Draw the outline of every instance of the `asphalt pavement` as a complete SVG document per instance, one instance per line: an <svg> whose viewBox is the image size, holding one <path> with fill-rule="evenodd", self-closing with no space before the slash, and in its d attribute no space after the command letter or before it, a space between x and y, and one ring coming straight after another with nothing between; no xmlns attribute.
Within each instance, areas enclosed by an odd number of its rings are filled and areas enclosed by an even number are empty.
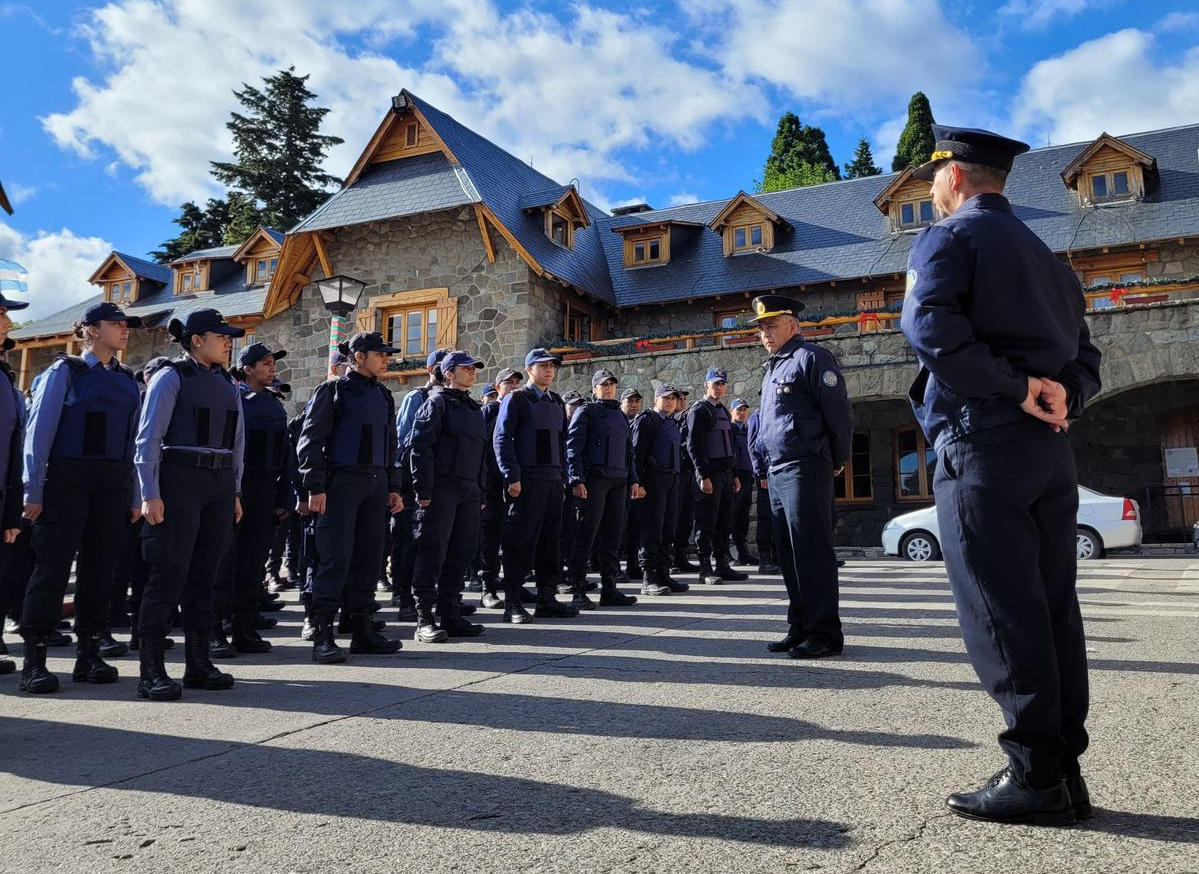
<svg viewBox="0 0 1199 874"><path fill-rule="evenodd" d="M137 700L135 655L113 660L123 677L108 687L70 681L72 649L50 651L64 690L40 698L18 693L16 675L0 677L0 871L7 872L758 872L1199 872L1199 705L1196 701L1199 560L1140 557L1087 562L1079 582L1091 658L1092 746L1083 762L1097 814L1087 824L1063 830L966 822L945 812L946 793L978 786L1004 763L995 743L1001 714L979 688L964 655L942 566L883 560L851 560L841 576L847 650L841 658L806 663L766 653L765 643L785 632L782 580L767 577L531 625L503 626L498 611L480 610L487 634L469 642L422 646L411 641L412 624L389 627L406 639L402 653L318 667L298 637L300 609L290 605L272 632L273 652L222 662L238 681L229 692L185 691L183 701L163 704ZM174 648L167 666L181 675L181 647Z"/></svg>

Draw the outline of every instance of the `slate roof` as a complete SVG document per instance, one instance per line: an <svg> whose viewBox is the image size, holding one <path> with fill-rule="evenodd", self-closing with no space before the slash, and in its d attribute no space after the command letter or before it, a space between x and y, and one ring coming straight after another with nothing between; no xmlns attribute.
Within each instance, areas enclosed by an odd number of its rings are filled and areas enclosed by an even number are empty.
<svg viewBox="0 0 1199 874"><path fill-rule="evenodd" d="M793 225L793 230L777 232L773 251L724 257L720 234L672 231L670 263L624 269L622 237L613 229L671 221L710 222L731 199L606 218L601 223L616 296L621 307L902 272L915 234L891 235L886 218L872 202L899 174L889 174L757 195L758 200ZM1199 235L1199 125L1193 125L1119 138L1157 159L1159 179L1149 181L1145 201L1084 209L1058 175L1090 142L1039 148L1017 158L1005 190L1016 214L1056 252Z"/></svg>
<svg viewBox="0 0 1199 874"><path fill-rule="evenodd" d="M558 186L542 191L522 194L517 201L521 209L526 210L550 206L557 203L568 190L570 186Z"/></svg>
<svg viewBox="0 0 1199 874"><path fill-rule="evenodd" d="M218 272L214 266L214 287L203 292L174 295L171 287L172 271L159 265L117 253L139 275L153 280L148 267L157 268L157 275L166 279L160 289L146 293L144 289L139 299L134 305L122 308L127 314L140 316L148 321L148 327L164 325L169 318L182 317L192 310L209 307L216 308L227 317L256 314L261 313L267 292L267 285L260 285L249 288L245 287L245 269L228 258L228 268ZM70 332L89 306L103 299L103 294L99 293L49 316L11 333L12 340L20 340Z"/></svg>
<svg viewBox="0 0 1199 874"><path fill-rule="evenodd" d="M292 233L341 227L384 219L435 211L464 205L477 201L478 197L465 173L457 172L444 155L438 152L369 166L353 184L336 193L319 208L293 228Z"/></svg>
<svg viewBox="0 0 1199 874"><path fill-rule="evenodd" d="M169 263L176 264L186 261L199 260L215 260L229 258L240 248L240 244L236 245L216 247L192 251L175 259Z"/></svg>
<svg viewBox="0 0 1199 874"><path fill-rule="evenodd" d="M113 254L117 255L138 277L148 279L168 286L172 282L173 272L169 268L154 262L128 255L116 250Z"/></svg>

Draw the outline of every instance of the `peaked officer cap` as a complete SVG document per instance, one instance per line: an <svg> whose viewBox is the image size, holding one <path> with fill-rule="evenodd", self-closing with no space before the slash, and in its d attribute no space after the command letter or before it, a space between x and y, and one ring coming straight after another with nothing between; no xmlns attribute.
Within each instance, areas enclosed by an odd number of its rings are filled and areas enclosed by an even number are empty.
<svg viewBox="0 0 1199 874"><path fill-rule="evenodd" d="M802 302L783 295L765 295L757 297L752 301L753 315L749 321L753 322L782 315L789 315L795 317L806 307Z"/></svg>
<svg viewBox="0 0 1199 874"><path fill-rule="evenodd" d="M917 167L913 174L917 179L931 180L942 161L953 160L993 167L1007 172L1011 169L1014 158L1030 149L1028 144L981 129L952 127L933 124L932 129L936 144L929 161Z"/></svg>

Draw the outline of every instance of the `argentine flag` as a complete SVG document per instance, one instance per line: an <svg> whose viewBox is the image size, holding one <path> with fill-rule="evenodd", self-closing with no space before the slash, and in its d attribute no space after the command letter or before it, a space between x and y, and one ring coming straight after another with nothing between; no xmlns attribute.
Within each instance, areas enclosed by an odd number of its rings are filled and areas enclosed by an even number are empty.
<svg viewBox="0 0 1199 874"><path fill-rule="evenodd" d="M15 261L0 259L0 295L14 292L27 293L27 283L28 271Z"/></svg>

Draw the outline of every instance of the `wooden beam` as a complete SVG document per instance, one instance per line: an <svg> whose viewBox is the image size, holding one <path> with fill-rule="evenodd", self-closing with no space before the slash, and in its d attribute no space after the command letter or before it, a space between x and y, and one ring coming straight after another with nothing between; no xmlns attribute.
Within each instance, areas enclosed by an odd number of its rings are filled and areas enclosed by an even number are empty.
<svg viewBox="0 0 1199 874"><path fill-rule="evenodd" d="M547 275L547 271L542 268L531 254L516 239L485 204L479 203L475 207L482 211L492 225L496 227L506 241L522 258L534 273L543 277Z"/></svg>
<svg viewBox="0 0 1199 874"><path fill-rule="evenodd" d="M495 264L496 258L496 253L487 227L486 218L479 203L474 203L474 210L489 263Z"/></svg>
<svg viewBox="0 0 1199 874"><path fill-rule="evenodd" d="M336 239L336 235L327 230L322 230L314 232L315 236L327 242L334 242Z"/></svg>
<svg viewBox="0 0 1199 874"><path fill-rule="evenodd" d="M292 275L292 281L302 288L307 286L312 281L310 277L301 273L296 273Z"/></svg>
<svg viewBox="0 0 1199 874"><path fill-rule="evenodd" d="M321 266L326 278L332 277L334 275L325 249L324 242L319 235L314 235L313 241Z"/></svg>
<svg viewBox="0 0 1199 874"><path fill-rule="evenodd" d="M22 391L26 390L29 386L30 373L29 353L31 347L27 346L23 346L21 350L21 356L18 386Z"/></svg>

